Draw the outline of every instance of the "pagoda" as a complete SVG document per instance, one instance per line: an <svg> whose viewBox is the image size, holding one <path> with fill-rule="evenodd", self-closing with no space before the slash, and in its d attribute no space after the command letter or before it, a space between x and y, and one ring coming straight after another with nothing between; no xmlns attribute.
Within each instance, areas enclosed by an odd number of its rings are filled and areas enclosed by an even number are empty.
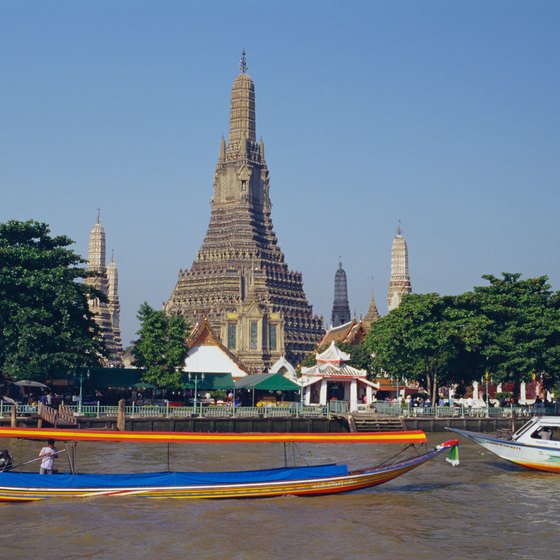
<svg viewBox="0 0 560 560"><path fill-rule="evenodd" d="M370 304L365 318L364 323L366 330L369 330L375 321L377 321L380 317L375 300L373 286L372 288L372 294ZM373 283L373 277L372 280Z"/></svg>
<svg viewBox="0 0 560 560"><path fill-rule="evenodd" d="M228 143L221 138L218 161L215 169L210 221L206 235L190 269L180 271L177 283L165 307L166 313L183 315L192 326L206 319L227 348L254 373L261 373L283 356L295 364L315 349L323 334L322 320L313 314L303 289L302 273L289 270L273 229L269 191L269 174L265 158L264 142L256 140L255 97L254 83L248 74L244 51L239 72L232 85Z"/></svg>
<svg viewBox="0 0 560 560"><path fill-rule="evenodd" d="M118 270L113 256L109 267L106 266L106 238L104 229L98 212L97 220L89 235L88 254L88 269L89 275L85 278L85 283L99 291L105 298L96 297L88 300L88 304L98 328L109 356L103 360L105 366L116 367L123 367L123 350L119 323L120 307L118 292Z"/></svg>
<svg viewBox="0 0 560 560"><path fill-rule="evenodd" d="M349 322L351 317L348 299L347 282L347 276L342 266L342 262L339 262L339 267L335 274L334 298L331 319L331 326L336 327Z"/></svg>
<svg viewBox="0 0 560 560"><path fill-rule="evenodd" d="M400 222L396 234L392 244L391 259L391 273L388 294L388 310L390 311L397 308L400 304L403 296L412 293L408 262L408 250L406 240L402 234Z"/></svg>

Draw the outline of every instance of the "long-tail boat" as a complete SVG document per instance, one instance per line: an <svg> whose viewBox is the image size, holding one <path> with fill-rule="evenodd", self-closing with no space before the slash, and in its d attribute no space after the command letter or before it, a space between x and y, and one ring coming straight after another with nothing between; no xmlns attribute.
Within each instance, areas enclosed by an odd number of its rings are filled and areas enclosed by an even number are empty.
<svg viewBox="0 0 560 560"><path fill-rule="evenodd" d="M247 443L251 442L310 443L382 443L405 444L416 449L416 455L374 467L351 471L345 464L325 464L314 466L286 466L274 469L222 472L167 472L112 474L88 474L75 472L70 461L71 472L48 475L17 471L17 465L0 473L0 501L32 501L50 498L88 498L104 496L133 496L153 498L244 498L292 495L302 496L341 493L372 487L394 479L447 451L455 453L459 440L449 440L429 450L418 451L416 444L425 444L426 437L423 431L337 433L247 433L243 434L221 433L146 432L25 428L0 428L0 438L19 438L35 440L53 439L66 442L94 441L193 443Z"/></svg>

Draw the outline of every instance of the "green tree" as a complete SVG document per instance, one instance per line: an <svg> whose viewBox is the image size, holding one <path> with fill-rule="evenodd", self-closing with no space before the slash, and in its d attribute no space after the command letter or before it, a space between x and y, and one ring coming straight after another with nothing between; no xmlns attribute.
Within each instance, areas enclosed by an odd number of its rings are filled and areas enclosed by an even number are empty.
<svg viewBox="0 0 560 560"><path fill-rule="evenodd" d="M369 376L372 374L373 368L372 355L363 344L357 344L341 343L337 345L343 352L347 352L350 356L349 365L358 369L366 370Z"/></svg>
<svg viewBox="0 0 560 560"><path fill-rule="evenodd" d="M183 365L187 354L186 339L189 333L189 327L183 317L174 315L169 317L162 311L155 310L145 301L141 306L137 315L141 325L138 332L139 338L133 344L134 365L145 369L143 380L162 388L180 387L181 381L181 374L180 369Z"/></svg>
<svg viewBox="0 0 560 560"><path fill-rule="evenodd" d="M516 397L521 381L530 381L534 374L544 374L545 385L549 388L560 385L560 293L552 291L546 276L521 281L521 274L503 273L501 278L490 275L482 276L490 283L458 296L441 297L436 294L419 295L415 294L405 297L399 308L374 323L364 342L366 349L374 354L374 366L379 370L417 380L435 396L438 384L458 383L463 387L483 377L485 371L490 371L494 382L514 381Z"/></svg>
<svg viewBox="0 0 560 560"><path fill-rule="evenodd" d="M483 321L474 314L463 309L456 298L450 296L444 297L433 294L414 294L404 297L400 306L387 315L374 323L364 342L367 351L373 354L374 367L391 375L416 380L427 389L433 400L437 397L437 390L439 386L470 377L474 373L464 365L476 365L479 361L478 352L483 342Z"/></svg>
<svg viewBox="0 0 560 560"><path fill-rule="evenodd" d="M30 220L24 222L12 220L0 225L0 370L12 379L39 378L56 371L69 371L81 366L96 366L104 352L103 344L88 307L87 298L93 293L90 288L79 281L87 276L83 259L69 248L74 242L65 236L51 237L48 225Z"/></svg>
<svg viewBox="0 0 560 560"><path fill-rule="evenodd" d="M502 279L489 274L482 277L490 282L488 286L476 287L472 293L464 294L464 304L486 318L490 324L488 343L482 353L485 365L491 373L495 381L514 381L515 396L519 396L519 386L522 381L530 381L533 374L545 373L546 384L551 387L560 380L560 294L552 291L546 276L522 280L519 273L502 273Z"/></svg>

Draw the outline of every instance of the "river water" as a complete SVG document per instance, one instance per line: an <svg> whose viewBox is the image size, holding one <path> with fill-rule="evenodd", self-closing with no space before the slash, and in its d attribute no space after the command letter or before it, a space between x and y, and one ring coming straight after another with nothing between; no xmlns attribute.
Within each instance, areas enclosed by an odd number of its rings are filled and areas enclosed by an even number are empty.
<svg viewBox="0 0 560 560"><path fill-rule="evenodd" d="M421 559L448 558L497 560L554 557L560 549L560 510L557 497L560 475L526 471L503 462L471 442L461 441L461 465L453 467L441 456L385 485L355 493L321 497L289 497L265 499L217 501L203 500L154 500L124 497L71 500L49 500L26 504L4 504L0 506L1 558L130 559L220 558L239 559L328 559L332 558ZM239 470L283 465L284 448L273 444L200 446L174 446L174 460L177 470ZM166 444L78 443L78 470L83 471L113 472L167 470L168 450ZM333 461L345 462L352 468L370 466L395 452L395 446L339 445L299 445L296 456L299 464ZM7 440L17 462L34 457L42 444ZM448 438L447 434L429 435L429 446ZM63 453L58 461L59 471L67 470Z"/></svg>

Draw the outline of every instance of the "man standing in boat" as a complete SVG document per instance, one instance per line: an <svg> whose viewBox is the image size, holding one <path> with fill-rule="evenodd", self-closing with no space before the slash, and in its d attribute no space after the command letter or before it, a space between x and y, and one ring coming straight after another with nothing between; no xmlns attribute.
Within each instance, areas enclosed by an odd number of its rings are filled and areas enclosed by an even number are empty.
<svg viewBox="0 0 560 560"><path fill-rule="evenodd" d="M42 457L40 468L40 474L52 474L54 467L54 462L58 454L58 451L54 444L55 444L54 438L47 441L47 446L43 447L39 453L39 457Z"/></svg>

